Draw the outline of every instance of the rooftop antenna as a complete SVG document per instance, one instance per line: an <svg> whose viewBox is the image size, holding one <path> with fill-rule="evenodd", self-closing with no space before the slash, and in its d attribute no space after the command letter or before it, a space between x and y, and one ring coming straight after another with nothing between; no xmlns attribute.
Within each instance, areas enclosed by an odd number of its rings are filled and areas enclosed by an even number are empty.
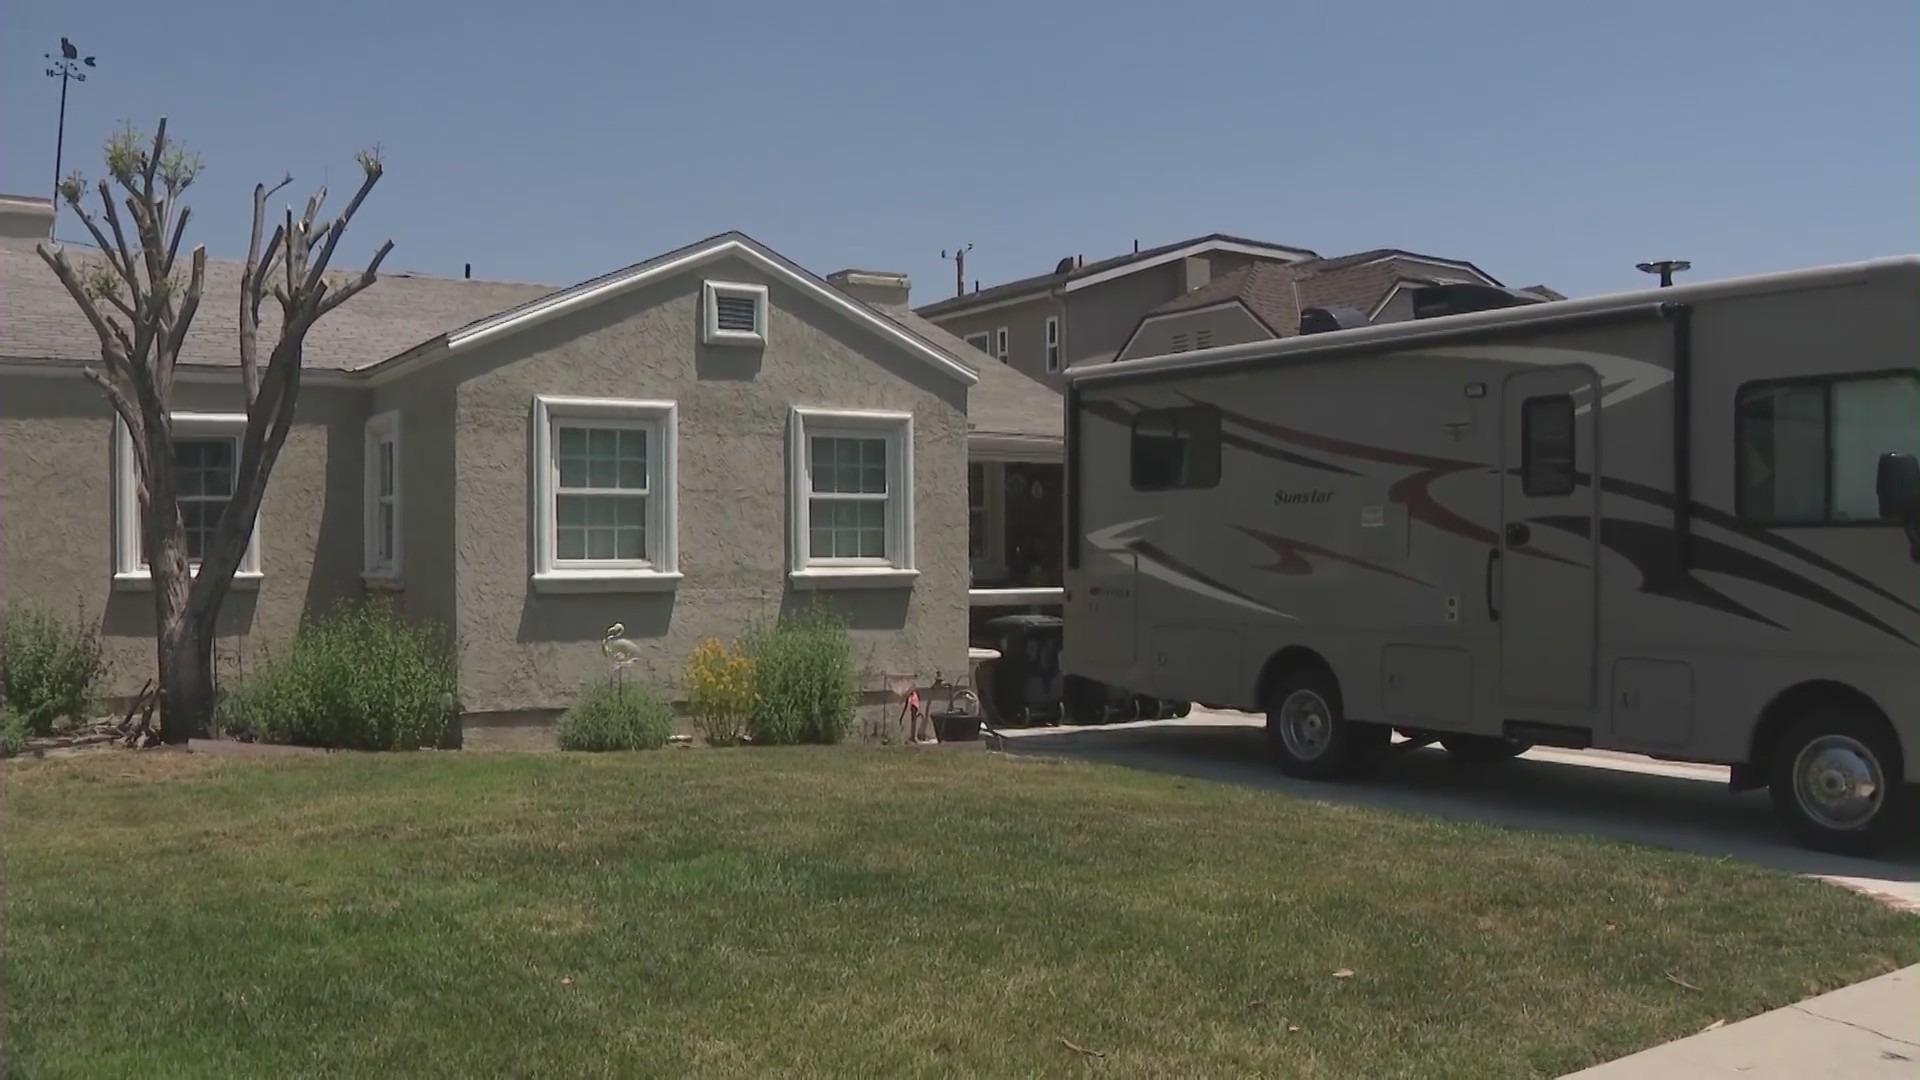
<svg viewBox="0 0 1920 1080"><path fill-rule="evenodd" d="M64 122L69 82L86 82L87 76L85 69L96 68L96 59L92 54L81 58L78 48L64 35L60 40L59 56L52 53L43 54L50 63L45 70L46 77L61 79L61 88L57 129L54 192L52 199L53 216L49 222L49 241L55 240L55 226L59 212L59 185L61 176L64 140Z"/></svg>
<svg viewBox="0 0 1920 1080"><path fill-rule="evenodd" d="M1644 273L1659 275L1659 287L1663 288L1672 287L1674 274L1691 270L1691 263L1686 260L1667 259L1637 263L1636 268Z"/></svg>
<svg viewBox="0 0 1920 1080"><path fill-rule="evenodd" d="M969 243L962 247L957 248L951 253L943 249L941 253L942 260L951 259L955 264L956 296L964 296L966 291L964 270L966 253L971 251L974 245Z"/></svg>

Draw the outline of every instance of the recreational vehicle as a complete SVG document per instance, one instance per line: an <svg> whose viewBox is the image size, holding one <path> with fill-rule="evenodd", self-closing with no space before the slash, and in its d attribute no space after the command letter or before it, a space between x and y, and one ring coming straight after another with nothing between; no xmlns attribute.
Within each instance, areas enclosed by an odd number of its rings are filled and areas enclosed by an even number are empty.
<svg viewBox="0 0 1920 1080"><path fill-rule="evenodd" d="M1372 327L1323 318L1324 333L1070 370L1067 397L1065 670L1075 697L1106 687L1264 712L1275 762L1287 773L1324 780L1350 774L1382 758L1394 731L1475 762L1508 758L1534 745L1607 749L1730 766L1734 790L1766 787L1789 829L1810 847L1860 851L1881 838L1920 778L1920 256L1578 300L1492 308Z"/></svg>

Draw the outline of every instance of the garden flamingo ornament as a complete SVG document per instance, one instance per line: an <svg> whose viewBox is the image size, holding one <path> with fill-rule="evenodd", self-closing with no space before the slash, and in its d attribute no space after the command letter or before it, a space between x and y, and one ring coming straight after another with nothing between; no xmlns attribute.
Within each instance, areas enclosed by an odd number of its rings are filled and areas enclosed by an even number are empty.
<svg viewBox="0 0 1920 1080"><path fill-rule="evenodd" d="M623 676L625 668L640 659L641 649L637 643L625 637L624 623L615 622L607 628L602 644L603 654L608 658L610 683Z"/></svg>

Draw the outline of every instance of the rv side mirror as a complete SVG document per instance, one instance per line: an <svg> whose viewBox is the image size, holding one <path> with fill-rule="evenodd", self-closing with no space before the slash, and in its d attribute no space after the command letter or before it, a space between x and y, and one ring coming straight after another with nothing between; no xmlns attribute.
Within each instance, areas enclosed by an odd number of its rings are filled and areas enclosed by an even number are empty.
<svg viewBox="0 0 1920 1080"><path fill-rule="evenodd" d="M1876 489L1880 517L1884 519L1911 523L1920 517L1920 461L1912 454L1887 453L1880 456L1877 462Z"/></svg>

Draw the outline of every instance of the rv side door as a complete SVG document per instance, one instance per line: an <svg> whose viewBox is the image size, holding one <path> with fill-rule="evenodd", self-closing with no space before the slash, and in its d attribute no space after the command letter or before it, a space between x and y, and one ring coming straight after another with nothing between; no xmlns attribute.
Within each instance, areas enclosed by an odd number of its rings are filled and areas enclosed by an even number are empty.
<svg viewBox="0 0 1920 1080"><path fill-rule="evenodd" d="M1519 371L1507 377L1502 392L1501 530L1499 535L1497 608L1500 645L1500 687L1508 718L1581 723L1596 700L1599 498L1595 482L1599 464L1598 414L1586 406L1599 399L1599 379L1589 367L1577 366Z"/></svg>

